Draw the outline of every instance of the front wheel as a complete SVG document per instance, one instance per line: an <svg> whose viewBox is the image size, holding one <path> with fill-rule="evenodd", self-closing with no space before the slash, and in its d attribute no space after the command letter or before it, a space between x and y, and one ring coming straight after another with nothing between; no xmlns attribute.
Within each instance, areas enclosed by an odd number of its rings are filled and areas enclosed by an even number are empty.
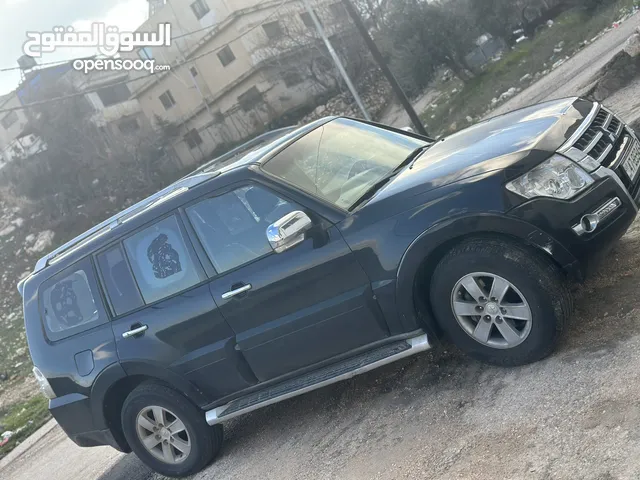
<svg viewBox="0 0 640 480"><path fill-rule="evenodd" d="M165 386L152 383L146 383L134 389L125 400L121 416L124 433L129 444L140 460L155 471L163 475L173 477L183 477L197 473L213 460L220 450L223 440L223 431L220 425L211 427L206 423L204 413L181 394Z"/></svg>
<svg viewBox="0 0 640 480"><path fill-rule="evenodd" d="M567 285L558 268L540 253L511 241L488 238L478 238L464 242L453 249L440 261L432 277L430 294L432 308L439 324L451 340L464 352L482 361L494 364L515 366L529 363L542 359L552 352L571 313L572 299Z"/></svg>

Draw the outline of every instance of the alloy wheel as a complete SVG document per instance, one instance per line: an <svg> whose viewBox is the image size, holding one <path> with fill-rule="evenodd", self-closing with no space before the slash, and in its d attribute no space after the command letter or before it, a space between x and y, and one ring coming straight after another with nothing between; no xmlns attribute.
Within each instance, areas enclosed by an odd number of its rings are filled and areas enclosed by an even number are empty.
<svg viewBox="0 0 640 480"><path fill-rule="evenodd" d="M531 331L532 323L532 315L530 307L524 295L509 281L495 274L480 272L476 272L464 276L454 286L451 296L451 307L455 317L462 329L475 340L483 345L498 349L507 349L515 347L525 341Z"/></svg>

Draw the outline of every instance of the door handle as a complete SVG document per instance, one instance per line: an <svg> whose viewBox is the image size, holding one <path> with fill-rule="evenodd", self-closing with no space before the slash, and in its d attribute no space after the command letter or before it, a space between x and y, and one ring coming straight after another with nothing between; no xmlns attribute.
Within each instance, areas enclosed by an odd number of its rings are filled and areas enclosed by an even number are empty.
<svg viewBox="0 0 640 480"><path fill-rule="evenodd" d="M133 337L134 337L143 333L148 329L148 325L143 325L139 327L128 331L127 331L122 334L122 337L126 339Z"/></svg>
<svg viewBox="0 0 640 480"><path fill-rule="evenodd" d="M252 287L251 283L238 288L222 294L222 299L228 299L246 292L250 290Z"/></svg>

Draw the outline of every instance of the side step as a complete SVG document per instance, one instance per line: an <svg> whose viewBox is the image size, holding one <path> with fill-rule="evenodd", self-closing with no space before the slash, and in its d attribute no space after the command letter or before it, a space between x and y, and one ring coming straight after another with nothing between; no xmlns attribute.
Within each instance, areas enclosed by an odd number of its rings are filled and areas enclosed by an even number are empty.
<svg viewBox="0 0 640 480"><path fill-rule="evenodd" d="M426 333L419 336L384 346L348 359L340 363L328 366L300 377L289 380L266 389L234 400L229 403L206 412L206 420L208 424L213 425L266 406L345 380L387 364L429 349L430 345Z"/></svg>

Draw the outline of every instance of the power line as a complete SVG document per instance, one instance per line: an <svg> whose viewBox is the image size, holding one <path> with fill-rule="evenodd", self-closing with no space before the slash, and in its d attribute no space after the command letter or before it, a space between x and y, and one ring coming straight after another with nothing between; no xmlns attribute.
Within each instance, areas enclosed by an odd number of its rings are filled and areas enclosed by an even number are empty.
<svg viewBox="0 0 640 480"><path fill-rule="evenodd" d="M228 45L240 39L244 36L250 33L261 26L266 21L276 15L279 11L289 0L282 0L275 10L263 19L262 23L254 25L250 29L230 40L223 46L207 51L171 66L173 69L188 64L192 63L201 58L216 53L224 48ZM103 87L90 90L86 90L44 100L33 102L19 106L0 109L0 114L13 111L24 110L33 107L66 100L86 95L91 93L95 93L103 89ZM109 84L108 86L112 86L136 82L156 75L156 72L141 76ZM70 63L71 61L64 63Z"/></svg>
<svg viewBox="0 0 640 480"><path fill-rule="evenodd" d="M203 31L213 30L222 24L224 20L222 21L207 27L203 27L195 30L186 32L182 34L171 37L171 41L179 39L199 33ZM83 60L89 58L93 58L93 56L88 56L84 57L78 57L67 60L53 61L49 62L39 63L35 67L44 67L56 65L60 65L74 62L76 60ZM0 69L0 73L5 72L11 71L22 70L22 67L18 66L1 68ZM270 0L266 0L260 3L259 6L265 4ZM278 6L278 10L284 3L291 0L286 0Z"/></svg>

